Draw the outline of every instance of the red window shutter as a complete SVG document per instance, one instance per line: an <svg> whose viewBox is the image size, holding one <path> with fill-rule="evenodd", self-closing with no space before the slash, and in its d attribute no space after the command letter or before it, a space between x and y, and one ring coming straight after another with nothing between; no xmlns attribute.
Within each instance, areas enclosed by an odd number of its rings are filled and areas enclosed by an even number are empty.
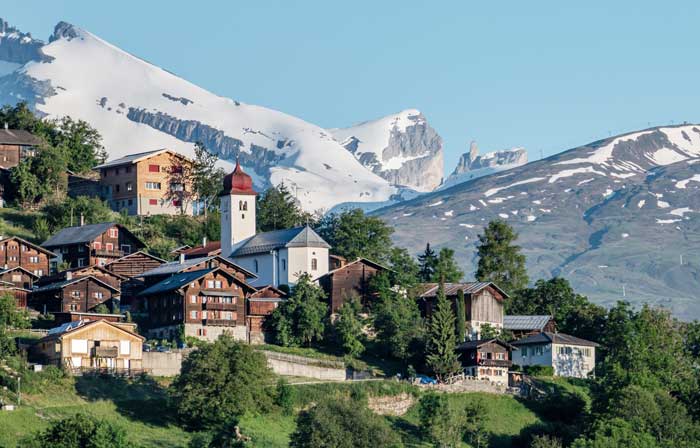
<svg viewBox="0 0 700 448"><path fill-rule="evenodd" d="M181 201L179 200L173 200L172 203L172 205L177 207L181 206Z"/></svg>
<svg viewBox="0 0 700 448"><path fill-rule="evenodd" d="M156 205L158 204L158 200L156 199L149 199L149 205Z"/></svg>
<svg viewBox="0 0 700 448"><path fill-rule="evenodd" d="M150 164L149 167L149 172L160 172L160 166L155 164Z"/></svg>

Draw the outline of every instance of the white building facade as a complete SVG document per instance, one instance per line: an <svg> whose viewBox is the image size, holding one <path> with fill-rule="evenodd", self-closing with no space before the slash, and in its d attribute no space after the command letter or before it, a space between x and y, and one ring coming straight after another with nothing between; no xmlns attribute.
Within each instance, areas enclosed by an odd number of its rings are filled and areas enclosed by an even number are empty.
<svg viewBox="0 0 700 448"><path fill-rule="evenodd" d="M561 333L542 332L511 343L519 349L512 352L512 362L517 365L524 366L538 365L543 366L552 366L555 376L586 378L593 376L595 365L595 351L598 344L590 341Z"/></svg>

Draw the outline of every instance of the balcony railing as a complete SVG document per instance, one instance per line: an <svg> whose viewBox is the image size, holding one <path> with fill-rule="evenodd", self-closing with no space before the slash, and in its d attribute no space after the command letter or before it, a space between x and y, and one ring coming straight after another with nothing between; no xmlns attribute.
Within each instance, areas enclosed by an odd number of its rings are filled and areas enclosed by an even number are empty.
<svg viewBox="0 0 700 448"><path fill-rule="evenodd" d="M100 346L98 347L92 347L92 357L111 358L116 358L118 355L118 347L109 347L105 346L105 347Z"/></svg>
<svg viewBox="0 0 700 448"><path fill-rule="evenodd" d="M92 255L98 257L121 257L125 255L125 252L120 250L95 249L92 249Z"/></svg>
<svg viewBox="0 0 700 448"><path fill-rule="evenodd" d="M232 303L222 303L212 302L208 302L204 304L203 303L203 308L205 308L211 310L229 310L234 311L237 309L237 305Z"/></svg>
<svg viewBox="0 0 700 448"><path fill-rule="evenodd" d="M512 366L512 361L508 360L486 359L481 359L478 363L479 366L494 367L503 367L508 368Z"/></svg>
<svg viewBox="0 0 700 448"><path fill-rule="evenodd" d="M236 321L234 320L220 319L205 319L207 320L203 320L203 325L220 326L226 326L231 327L236 326Z"/></svg>

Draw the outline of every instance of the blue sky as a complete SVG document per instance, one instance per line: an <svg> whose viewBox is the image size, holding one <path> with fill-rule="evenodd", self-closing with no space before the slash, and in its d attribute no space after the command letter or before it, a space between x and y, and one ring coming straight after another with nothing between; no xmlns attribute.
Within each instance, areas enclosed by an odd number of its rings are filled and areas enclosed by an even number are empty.
<svg viewBox="0 0 700 448"><path fill-rule="evenodd" d="M470 2L370 1L336 2L324 1L121 1L116 2L5 0L0 17L44 40L61 19L86 29L120 47L220 95L281 110L325 127L345 126L409 108L419 108L444 139L448 174L471 140L476 140L483 151L524 145L534 159L614 134L659 124L700 121L699 59L700 1L599 1L577 2L533 1Z"/></svg>

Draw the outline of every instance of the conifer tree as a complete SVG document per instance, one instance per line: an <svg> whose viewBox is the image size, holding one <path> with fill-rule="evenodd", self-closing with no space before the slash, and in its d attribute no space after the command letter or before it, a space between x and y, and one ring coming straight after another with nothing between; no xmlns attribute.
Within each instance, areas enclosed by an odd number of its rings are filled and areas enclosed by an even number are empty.
<svg viewBox="0 0 700 448"><path fill-rule="evenodd" d="M520 247L513 244L518 235L513 231L512 227L502 220L495 220L490 222L484 230L484 234L479 236L479 243L477 249L479 260L476 275L477 281L489 281L496 284L507 293L511 295L526 287L529 281L525 265L525 256L520 253Z"/></svg>
<svg viewBox="0 0 700 448"><path fill-rule="evenodd" d="M459 289L455 301L455 308L456 314L455 327L456 331L457 343L463 342L465 338L466 329L465 314L465 308L464 295L463 290Z"/></svg>
<svg viewBox="0 0 700 448"><path fill-rule="evenodd" d="M429 243L427 243L425 251L420 255L418 256L419 266L420 266L419 275L421 281L425 282L429 282L433 280L436 271L437 265L438 260L434 250L432 250Z"/></svg>
<svg viewBox="0 0 700 448"><path fill-rule="evenodd" d="M441 282L437 296L436 306L431 317L428 332L427 363L440 381L453 374L459 371L460 367L458 356L455 351L456 347L455 326L455 317L450 304L446 297L443 283Z"/></svg>
<svg viewBox="0 0 700 448"><path fill-rule="evenodd" d="M435 272L432 277L432 281L437 282L442 279L446 282L450 283L459 282L462 278L464 274L462 272L454 259L454 250L447 247L441 248L435 263Z"/></svg>
<svg viewBox="0 0 700 448"><path fill-rule="evenodd" d="M348 300L342 305L338 311L338 316L334 326L335 337L338 344L341 346L344 353L353 357L359 356L365 349L362 339L363 335L363 324L360 317L361 307L359 298L355 297Z"/></svg>

